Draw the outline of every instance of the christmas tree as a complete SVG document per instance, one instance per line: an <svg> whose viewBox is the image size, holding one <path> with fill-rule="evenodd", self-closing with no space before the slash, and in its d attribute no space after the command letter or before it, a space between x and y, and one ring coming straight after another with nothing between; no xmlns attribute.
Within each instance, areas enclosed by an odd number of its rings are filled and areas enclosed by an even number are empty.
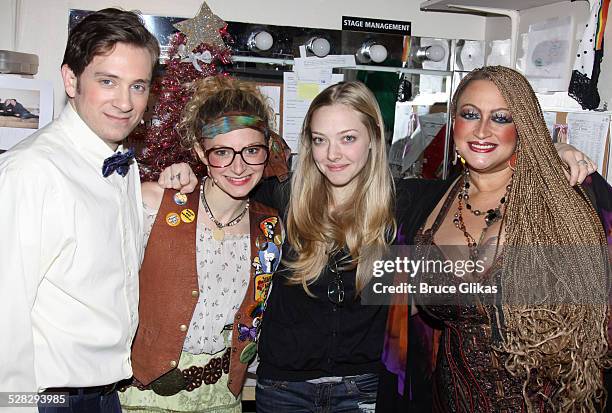
<svg viewBox="0 0 612 413"><path fill-rule="evenodd" d="M130 138L144 141L144 150L138 159L141 171L142 181L156 180L163 169L174 163L184 162L189 163L196 175L201 176L204 170L204 165L196 159L192 153L181 146L179 134L176 127L180 119L183 108L192 95L194 82L209 76L223 75L222 66L230 63L231 54L224 42L224 38L228 39L227 26L224 21L212 13L205 2L196 16L175 25L179 32L175 33L170 42L167 62L163 68L163 73L154 80L151 91L157 98L153 111L151 122L137 129Z"/></svg>

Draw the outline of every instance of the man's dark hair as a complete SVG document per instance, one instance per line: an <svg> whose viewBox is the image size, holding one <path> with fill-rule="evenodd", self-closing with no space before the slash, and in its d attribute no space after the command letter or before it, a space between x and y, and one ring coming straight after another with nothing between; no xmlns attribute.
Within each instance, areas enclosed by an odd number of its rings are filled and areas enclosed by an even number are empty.
<svg viewBox="0 0 612 413"><path fill-rule="evenodd" d="M159 44L155 37L148 31L139 15L130 11L125 11L114 8L107 8L88 15L75 26L70 32L62 64L67 64L76 76L80 76L95 56L110 53L117 43L123 43L133 46L147 49L153 58L153 65L158 60L160 52Z"/></svg>

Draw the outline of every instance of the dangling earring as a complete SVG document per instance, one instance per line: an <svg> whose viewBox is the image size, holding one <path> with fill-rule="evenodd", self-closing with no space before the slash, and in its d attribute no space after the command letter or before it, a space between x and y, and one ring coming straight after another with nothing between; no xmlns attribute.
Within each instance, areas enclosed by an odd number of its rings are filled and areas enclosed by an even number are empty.
<svg viewBox="0 0 612 413"><path fill-rule="evenodd" d="M456 164L456 161L458 158L464 168L466 164L466 162L465 160L458 151L455 151L456 158L455 159L454 164Z"/></svg>
<svg viewBox="0 0 612 413"><path fill-rule="evenodd" d="M516 167L516 153L512 153L514 154L509 158L507 162L510 169L514 172Z"/></svg>

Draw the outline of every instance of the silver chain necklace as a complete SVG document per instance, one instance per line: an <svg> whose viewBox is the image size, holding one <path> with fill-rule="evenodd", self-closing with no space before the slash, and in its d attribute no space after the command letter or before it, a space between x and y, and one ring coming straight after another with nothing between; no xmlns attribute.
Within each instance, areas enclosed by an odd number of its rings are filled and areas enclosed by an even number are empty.
<svg viewBox="0 0 612 413"><path fill-rule="evenodd" d="M202 180L200 187L200 197L202 201L204 209L207 215L217 228L213 230L213 238L218 241L222 241L225 237L225 233L224 228L233 226L238 224L243 218L246 214L249 208L249 202L247 201L243 211L236 217L225 224L223 224L216 219L212 213L206 200L204 188L206 178L205 176Z"/></svg>

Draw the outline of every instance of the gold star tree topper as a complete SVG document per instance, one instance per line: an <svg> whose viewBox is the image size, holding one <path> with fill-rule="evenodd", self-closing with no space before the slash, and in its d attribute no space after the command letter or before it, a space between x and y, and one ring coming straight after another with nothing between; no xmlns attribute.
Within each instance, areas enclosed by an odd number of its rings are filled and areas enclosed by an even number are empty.
<svg viewBox="0 0 612 413"><path fill-rule="evenodd" d="M194 18L185 20L173 26L186 35L186 46L189 51L192 51L202 43L224 50L226 46L220 34L219 30L225 27L226 23L212 12L208 5L204 1L198 13Z"/></svg>

